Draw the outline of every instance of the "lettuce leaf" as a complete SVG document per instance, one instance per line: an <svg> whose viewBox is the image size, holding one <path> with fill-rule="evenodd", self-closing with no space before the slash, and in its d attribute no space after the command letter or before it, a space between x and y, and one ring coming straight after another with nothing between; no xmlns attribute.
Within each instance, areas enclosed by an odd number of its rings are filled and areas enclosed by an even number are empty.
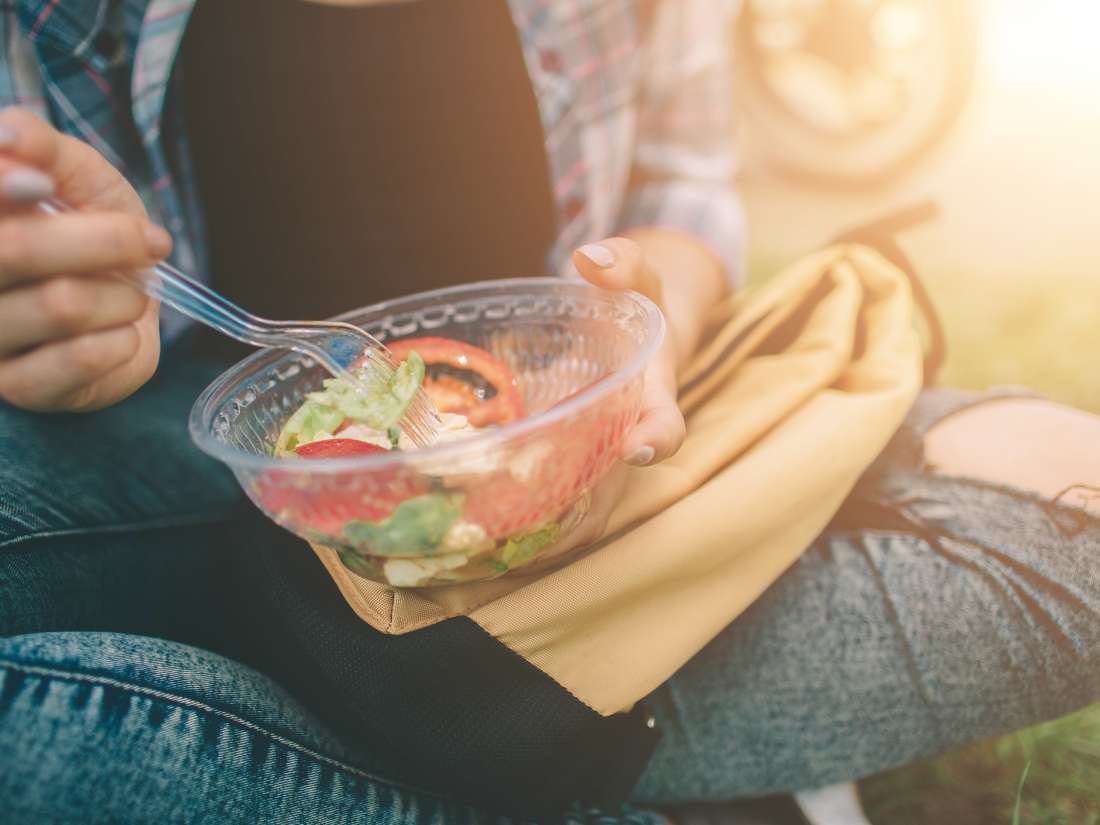
<svg viewBox="0 0 1100 825"><path fill-rule="evenodd" d="M550 522L535 530L523 535L510 537L501 551L501 561L510 566L515 566L529 561L539 552L555 540L560 532L560 527L558 523Z"/></svg>
<svg viewBox="0 0 1100 825"><path fill-rule="evenodd" d="M345 567L354 573L362 577L371 578L382 574L382 569L380 565L374 564L362 556L352 551L346 550L338 550L339 556Z"/></svg>
<svg viewBox="0 0 1100 825"><path fill-rule="evenodd" d="M404 556L429 555L436 551L452 525L461 515L465 500L463 495L436 493L430 493L403 501L388 518L381 522L359 520L350 522L344 527L344 535L351 542L373 555L388 556Z"/></svg>
<svg viewBox="0 0 1100 825"><path fill-rule="evenodd" d="M307 398L337 408L348 418L382 432L397 425L422 384L425 373L425 366L421 357L414 352L386 379L364 370L358 375L367 385L367 391L362 393L352 384L342 379L332 378L324 381L324 391L309 394Z"/></svg>
<svg viewBox="0 0 1100 825"><path fill-rule="evenodd" d="M384 433L397 426L424 380L425 366L421 357L412 351L387 380L368 370L361 370L358 376L368 387L363 393L353 384L343 379L331 378L322 382L325 390L309 393L302 405L289 419L280 434L275 451L277 455L290 453L298 446L312 442L320 432L331 433L347 418Z"/></svg>
<svg viewBox="0 0 1100 825"><path fill-rule="evenodd" d="M343 412L327 404L308 398L291 417L284 426L279 436L275 449L275 455L291 454L298 446L314 441L319 433L330 433L342 423L345 417Z"/></svg>

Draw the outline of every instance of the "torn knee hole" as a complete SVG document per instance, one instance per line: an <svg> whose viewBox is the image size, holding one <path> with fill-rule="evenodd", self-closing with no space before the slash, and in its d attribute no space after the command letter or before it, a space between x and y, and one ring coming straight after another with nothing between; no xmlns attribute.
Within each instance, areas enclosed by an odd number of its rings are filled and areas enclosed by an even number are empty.
<svg viewBox="0 0 1100 825"><path fill-rule="evenodd" d="M1088 492L1100 488L1100 418L1053 402L1031 399L999 399L954 413L934 425L925 436L923 446L924 461L932 471L945 475L975 479L1028 492L1053 501L1061 496L1069 497L1064 503L1100 511L1100 497Z"/></svg>

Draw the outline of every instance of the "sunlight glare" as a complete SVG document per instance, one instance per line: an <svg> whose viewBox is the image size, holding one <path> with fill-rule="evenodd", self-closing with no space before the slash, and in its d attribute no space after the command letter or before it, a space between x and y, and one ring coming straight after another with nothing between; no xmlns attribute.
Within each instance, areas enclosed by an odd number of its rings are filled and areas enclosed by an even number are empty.
<svg viewBox="0 0 1100 825"><path fill-rule="evenodd" d="M1018 88L1041 88L1052 94L1075 96L1083 104L1100 107L1100 49L1097 42L1100 29L1100 3L1095 0L988 0L987 56L996 83L1007 83Z"/></svg>

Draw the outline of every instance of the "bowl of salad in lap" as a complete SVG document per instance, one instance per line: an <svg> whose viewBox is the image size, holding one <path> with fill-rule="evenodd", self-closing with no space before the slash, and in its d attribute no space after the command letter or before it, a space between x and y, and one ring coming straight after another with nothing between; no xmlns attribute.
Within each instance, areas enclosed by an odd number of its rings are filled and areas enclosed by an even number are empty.
<svg viewBox="0 0 1100 825"><path fill-rule="evenodd" d="M274 521L307 541L334 549L353 574L396 587L428 587L493 578L552 555L585 515L590 492L617 461L623 438L638 418L645 369L664 336L664 321L655 305L635 293L609 292L555 278L533 278L473 284L406 297L340 316L373 334L389 348L399 366L389 379L361 371L369 392L360 392L300 354L268 349L251 356L216 379L196 401L189 423L196 445L230 467L250 499ZM404 410L421 387L440 411L440 432L429 446L418 448L401 427Z"/></svg>

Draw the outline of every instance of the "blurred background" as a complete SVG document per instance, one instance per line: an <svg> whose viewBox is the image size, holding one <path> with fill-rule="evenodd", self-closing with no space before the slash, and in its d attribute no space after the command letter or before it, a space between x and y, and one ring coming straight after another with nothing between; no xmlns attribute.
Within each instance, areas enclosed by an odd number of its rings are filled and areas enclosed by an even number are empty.
<svg viewBox="0 0 1100 825"><path fill-rule="evenodd" d="M1086 0L745 0L736 38L741 184L750 223L750 277L758 282L844 229L928 197L940 204L940 219L903 235L902 244L924 279L948 329L949 355L940 383L978 388L999 384L1024 384L1067 403L1100 412L1100 157L1100 1ZM1018 796L1021 823L1100 823L1100 713L1100 706L1048 725L863 782L864 801L874 825L929 823L1010 823Z"/></svg>

